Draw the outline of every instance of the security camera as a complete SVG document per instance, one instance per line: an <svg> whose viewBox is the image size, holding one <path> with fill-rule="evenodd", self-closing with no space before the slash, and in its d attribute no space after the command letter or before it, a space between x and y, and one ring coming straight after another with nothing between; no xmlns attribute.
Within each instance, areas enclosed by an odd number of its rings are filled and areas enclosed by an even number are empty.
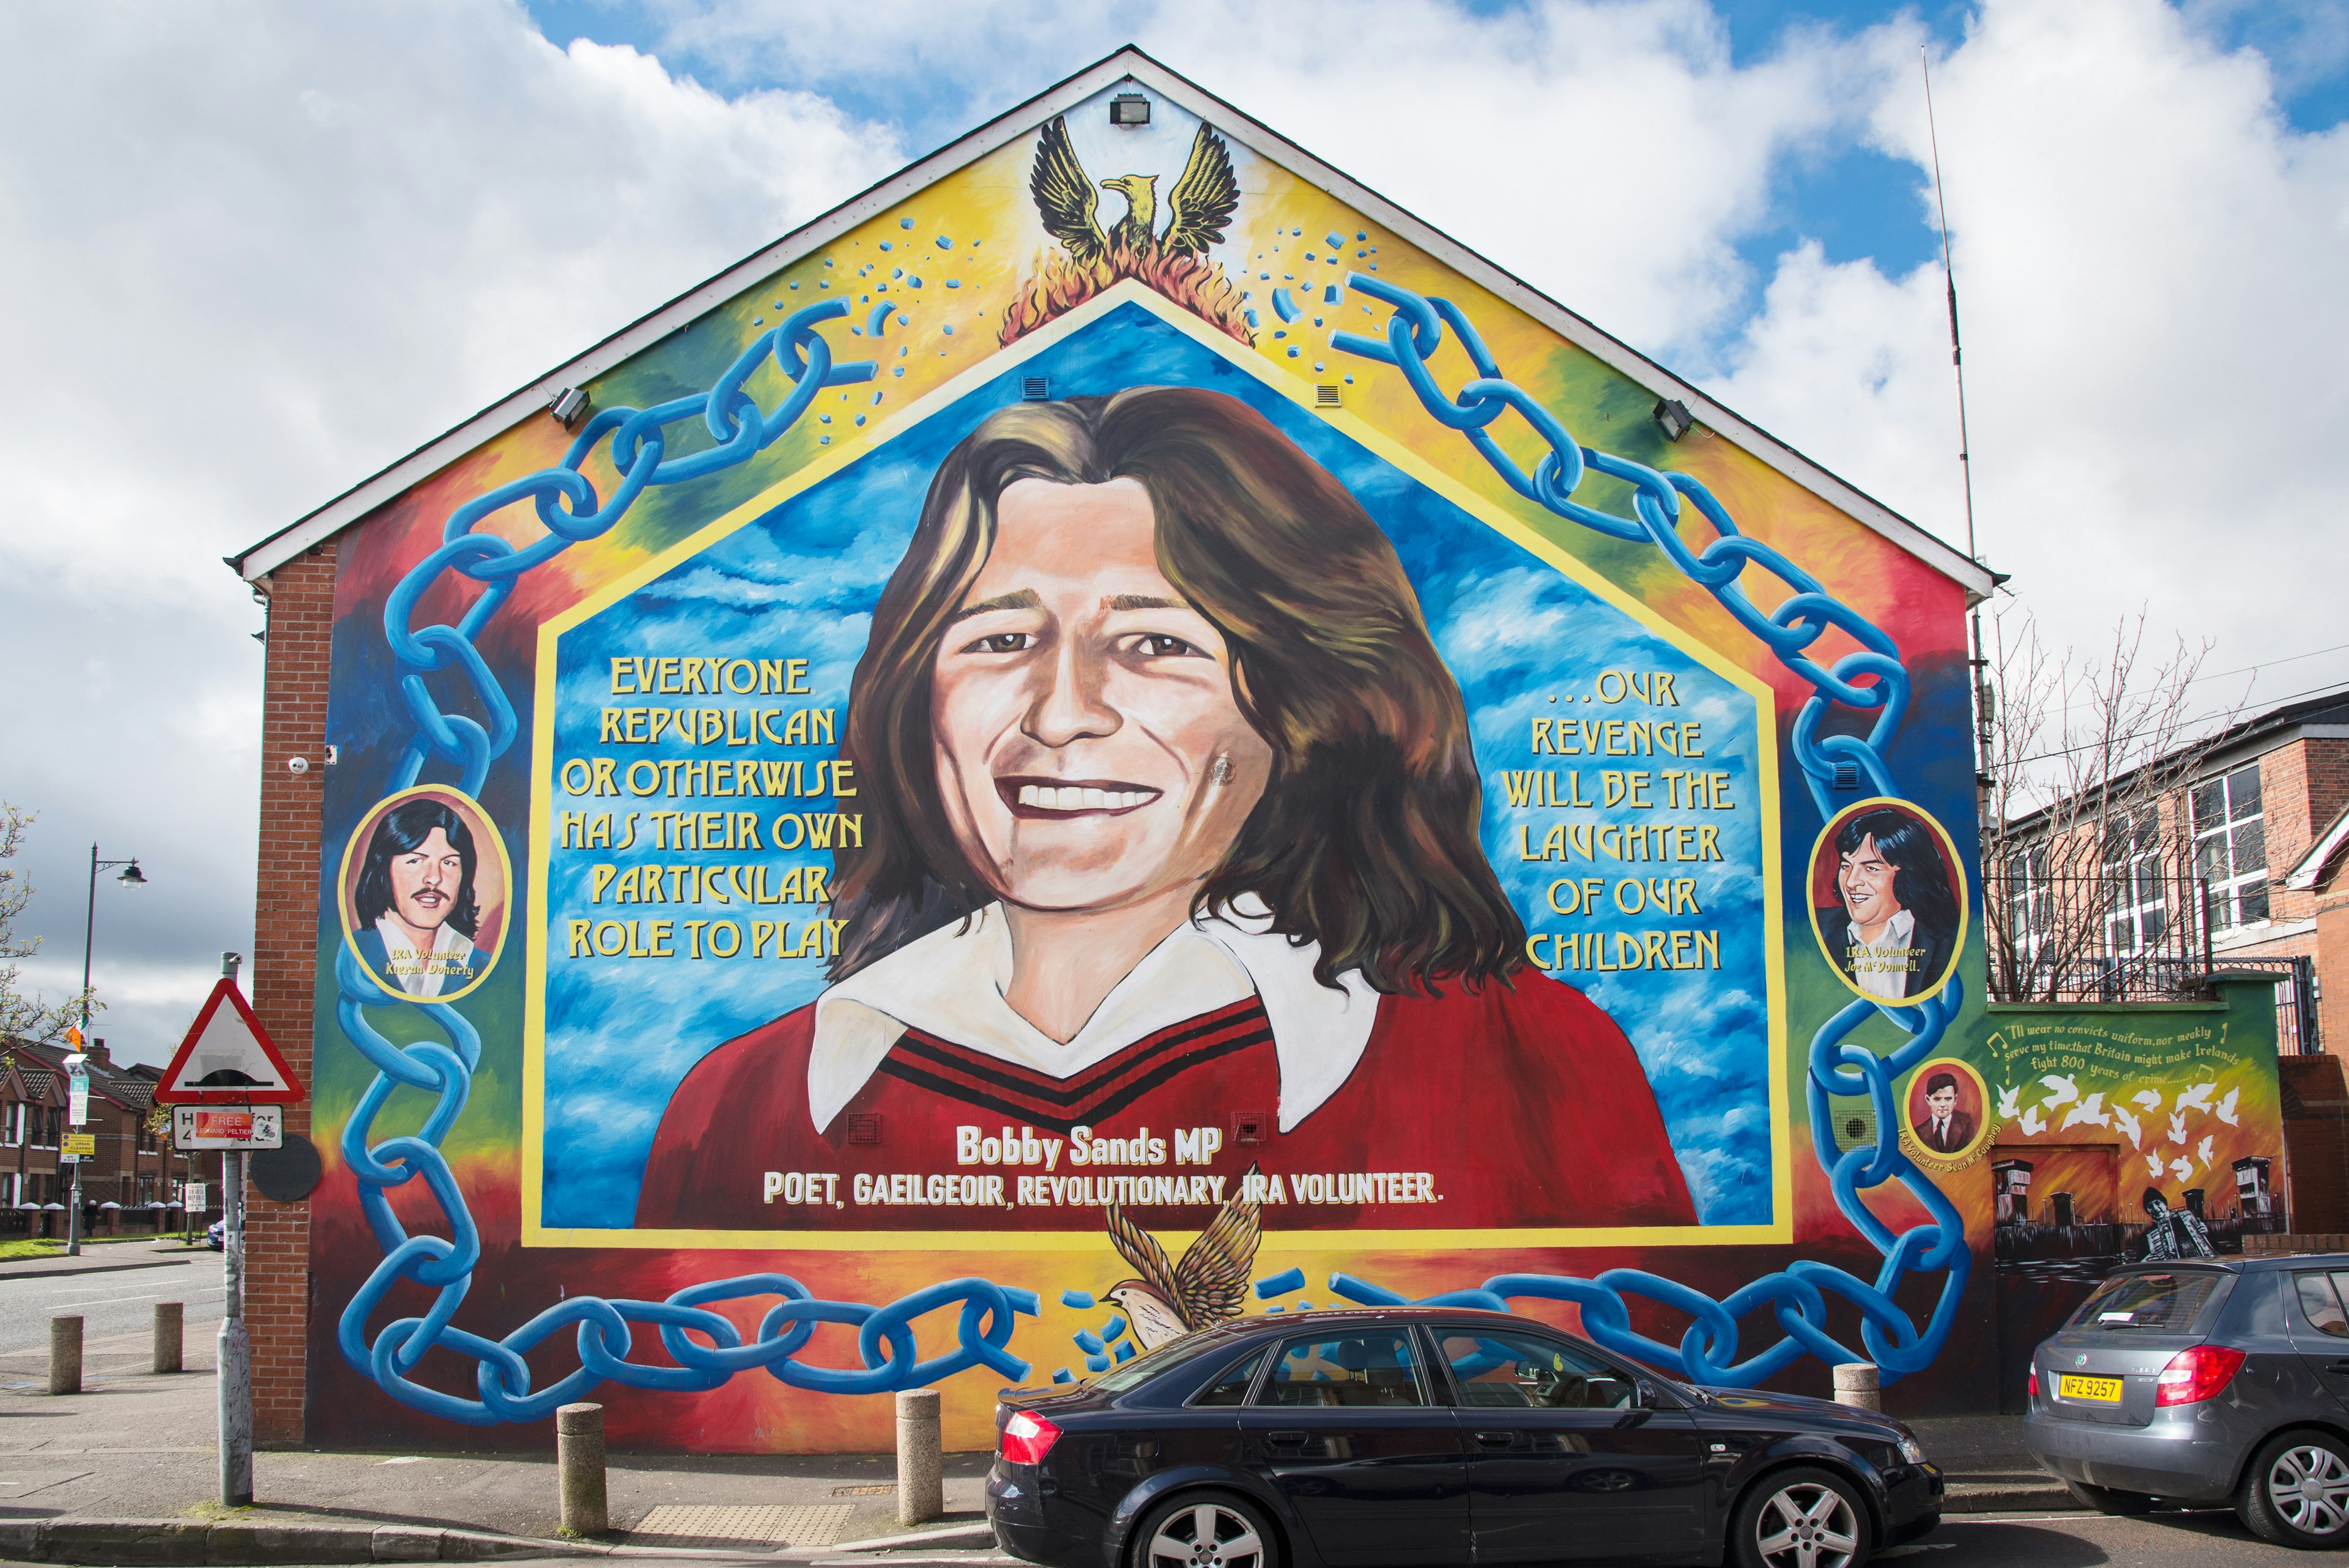
<svg viewBox="0 0 2349 1568"><path fill-rule="evenodd" d="M286 764L290 773L301 776L308 772L311 764L306 757L297 754L289 758Z"/></svg>

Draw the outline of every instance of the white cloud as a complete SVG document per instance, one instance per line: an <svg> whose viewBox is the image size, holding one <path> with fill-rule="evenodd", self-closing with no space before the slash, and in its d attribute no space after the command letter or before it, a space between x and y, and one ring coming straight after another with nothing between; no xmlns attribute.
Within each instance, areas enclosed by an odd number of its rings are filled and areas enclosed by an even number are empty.
<svg viewBox="0 0 2349 1568"><path fill-rule="evenodd" d="M2148 602L2157 626L2218 639L2217 669L2337 643L2337 587L2349 565L2349 534L2337 522L2349 457L2338 435L2349 409L2349 303L2338 285L2349 250L2349 132L2294 134L2277 113L2263 57L2225 52L2153 0L2083 0L2063 6L1990 0L1966 42L1936 68L1935 87L1964 317L1977 504L1982 552L2062 639L2092 646L2121 614ZM1948 538L1962 538L1955 413L1938 265L1890 280L1867 263L1828 267L1813 250L1785 257L1719 392L1724 400ZM1874 109L1874 134L1886 150L1925 165L1926 129L1913 80L1890 82ZM2340 658L2291 665L2261 686L2263 702L2349 672Z"/></svg>
<svg viewBox="0 0 2349 1568"><path fill-rule="evenodd" d="M28 861L41 892L30 923L50 940L26 977L56 994L78 984L87 842L144 857L149 888L100 890L98 978L119 1001L108 1020L117 1048L150 1055L176 1042L221 949L249 947L259 696L256 613L219 557L269 533L469 413L887 171L903 160L893 136L804 93L717 96L626 48L552 46L502 0L432 0L396 5L15 5L0 19L0 469L11 476L0 536L0 627L13 689L0 793L43 814Z"/></svg>

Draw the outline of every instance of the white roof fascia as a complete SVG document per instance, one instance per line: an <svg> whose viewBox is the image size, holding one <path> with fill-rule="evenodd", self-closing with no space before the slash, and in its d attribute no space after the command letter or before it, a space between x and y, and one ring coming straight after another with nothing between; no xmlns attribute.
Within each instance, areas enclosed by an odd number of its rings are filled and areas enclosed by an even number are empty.
<svg viewBox="0 0 2349 1568"><path fill-rule="evenodd" d="M1568 308L1136 49L1127 47L781 239L537 379L230 562L252 582L481 443L543 410L554 390L592 379L860 223L1128 78L1243 141L1253 152L1336 197L1651 391L1686 403L1694 418L1782 474L1963 587L1971 603L1988 597L2001 579L1983 566L1731 410Z"/></svg>
<svg viewBox="0 0 2349 1568"><path fill-rule="evenodd" d="M2326 867L2349 836L2349 808L2344 808L2319 840L2293 867L2287 876L2284 885L2289 889L2302 891L2313 890Z"/></svg>

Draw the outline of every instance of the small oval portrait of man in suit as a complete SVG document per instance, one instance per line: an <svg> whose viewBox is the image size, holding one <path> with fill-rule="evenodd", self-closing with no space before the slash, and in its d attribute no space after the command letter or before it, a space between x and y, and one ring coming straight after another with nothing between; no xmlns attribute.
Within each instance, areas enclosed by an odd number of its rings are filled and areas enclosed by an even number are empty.
<svg viewBox="0 0 2349 1568"><path fill-rule="evenodd" d="M1813 920L1822 948L1842 979L1862 996L1887 1002L1915 1002L1937 993L1949 979L1964 938L1964 890L1944 836L1925 814L1899 803L1878 800L1858 804L1833 820L1819 840L1813 865Z"/></svg>
<svg viewBox="0 0 2349 1568"><path fill-rule="evenodd" d="M343 876L345 927L351 947L378 985L405 1000L446 1002L466 993L485 978L502 943L509 882L500 835L477 805L455 790L427 786L394 796L367 815L354 833Z"/></svg>

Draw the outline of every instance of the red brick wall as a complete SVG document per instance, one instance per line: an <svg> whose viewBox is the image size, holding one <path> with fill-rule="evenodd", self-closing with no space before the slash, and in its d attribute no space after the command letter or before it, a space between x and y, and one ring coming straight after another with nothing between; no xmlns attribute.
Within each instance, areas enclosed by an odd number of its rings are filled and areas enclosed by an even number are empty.
<svg viewBox="0 0 2349 1568"><path fill-rule="evenodd" d="M324 735L327 706L335 576L335 545L329 540L270 575L261 789L260 846L251 991L256 1013L299 1079L312 1082L312 1025L322 818ZM264 1446L296 1446L304 1439L309 1284L307 1203L278 1204L248 1190L246 1314L252 1337L255 1441ZM289 1107L285 1125L288 1133L310 1133L309 1108ZM296 776L286 764L297 753L311 760L311 771Z"/></svg>
<svg viewBox="0 0 2349 1568"><path fill-rule="evenodd" d="M2266 820L2266 840L2272 915L2277 921L2299 921L2315 914L2312 894L2286 889L2282 881L2349 799L2349 739L2308 738L2278 748L2261 758L2261 788Z"/></svg>

